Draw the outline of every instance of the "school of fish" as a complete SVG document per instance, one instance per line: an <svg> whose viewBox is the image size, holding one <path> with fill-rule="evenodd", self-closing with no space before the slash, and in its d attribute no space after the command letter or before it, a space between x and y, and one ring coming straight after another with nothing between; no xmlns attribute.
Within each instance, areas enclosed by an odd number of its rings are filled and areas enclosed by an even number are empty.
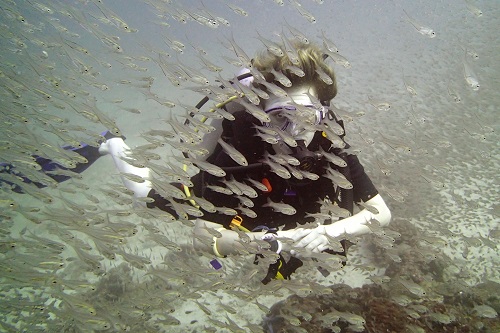
<svg viewBox="0 0 500 333"><path fill-rule="evenodd" d="M363 283L375 283L398 291L392 301L405 306L410 316L426 315L431 322L450 323L455 318L422 309L421 301L440 293L409 276L384 276L384 260L400 262L406 245L399 243L398 222L411 223L420 233L413 253L427 261L447 258L452 282L468 287L488 280L500 283L498 247L500 214L497 171L500 165L498 131L498 58L493 37L484 32L498 28L500 7L495 3L470 0L430 2L417 5L411 2L374 6L372 14L348 19L344 12L366 14L364 6L351 1L263 0L258 2L145 0L139 1L87 0L5 0L0 3L0 168L0 332L177 332L184 331L223 332L265 332L261 324L271 305L290 295L326 295L332 292L328 284L350 281L338 257L321 253L306 261L295 279L259 283L277 254L266 252L256 267L248 236L240 233L241 258L219 259L222 269L212 268L213 254L194 252L191 220L207 212L255 217L252 200L266 187L251 178L240 183L217 166L204 160L210 152L207 137L218 129L211 122L235 119L219 105L231 99L264 124L271 118L257 105L272 94L283 98L291 82L282 72L271 71L276 82L266 82L261 73L249 68L256 81L266 87L266 91L238 83L234 73L250 65L254 51L262 50L291 59L290 73L303 76L292 41L319 44L336 70L339 94L329 106L345 124L347 147L341 138L344 130L334 122L314 126L298 117L300 127L325 131L333 146L358 155L370 177L390 207L395 221L383 230L375 219L367 223L372 234L357 239L346 234L329 240L334 248L343 237L360 246L371 244L384 254L384 258L369 265L355 264ZM100 146L103 130L126 138L131 150L127 163L152 170L149 178L116 171L109 158L103 157L82 174L71 170L88 159L64 147ZM170 183L193 186L190 177L202 170L221 179L209 189L239 198L237 207L218 207L203 198L188 195ZM144 208L151 198L135 198L121 181L150 182L158 193L168 198L178 217L160 210ZM297 168L298 161L290 155L266 155L262 161L279 177L317 180L320 176ZM327 328L340 332L339 323L347 324L352 331L364 331L365 319L353 313L330 310L317 319ZM323 175L341 189L354 187L338 170L346 164L334 154L319 151L330 164ZM278 129L259 125L257 135L270 144L298 145L293 137ZM350 213L326 201L321 212L308 214L320 223L332 218L348 217ZM244 155L221 138L215 140L239 166L249 165ZM49 174L70 179L59 183L42 171L35 157L51 160L62 166ZM497 311L487 304L476 304L469 313L482 319L497 318ZM295 207L270 200L264 205L281 214L295 215ZM299 317L311 319L311 313L281 313L282 318L301 331ZM316 272L317 261L324 262L331 274L328 281ZM315 72L328 86L334 80L321 70ZM206 95L210 99L201 109L194 106ZM213 237L200 237L196 240L212 246ZM220 231L205 227L214 238L221 237ZM358 208L373 211L373 207L360 203ZM46 186L39 188L23 177Z"/></svg>

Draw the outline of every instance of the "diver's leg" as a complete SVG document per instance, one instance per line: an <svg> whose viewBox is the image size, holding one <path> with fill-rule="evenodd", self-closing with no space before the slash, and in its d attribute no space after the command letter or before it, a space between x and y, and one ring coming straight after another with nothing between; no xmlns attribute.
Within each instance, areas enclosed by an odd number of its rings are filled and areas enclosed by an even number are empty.
<svg viewBox="0 0 500 333"><path fill-rule="evenodd" d="M50 172L58 169L69 170L76 173L81 173L87 169L102 155L100 152L100 147L96 147L85 144L80 148L76 148L71 146L63 146L62 148L76 153L80 155L86 159L86 163L76 163L76 167L70 169L61 165L55 161L38 156L35 156L37 163L42 167L42 171L52 178L58 182L62 182L67 180L71 178L71 176L65 175L51 174ZM107 140L117 137L107 131L100 134ZM44 187L43 186L36 185L39 187Z"/></svg>
<svg viewBox="0 0 500 333"><path fill-rule="evenodd" d="M67 180L71 178L71 176L64 174L57 174L57 172L50 173L51 171L64 170L70 170L71 172L80 173L85 170L100 157L99 148L90 146L84 143L83 146L79 148L75 148L71 146L63 146L63 150L70 150L86 158L85 163L76 163L76 167L70 169L60 164L53 160L45 158L40 156L34 155L35 161L41 167L40 171L46 173L46 175L50 177L59 183ZM47 185L31 179L17 170L15 166L7 162L2 162L0 165L0 173L9 173L21 178L23 183L31 183L40 188L46 187ZM11 182L4 179L0 179L0 182L9 184L14 192L23 193L22 189ZM105 132L101 135L107 139L114 137L111 133Z"/></svg>
<svg viewBox="0 0 500 333"><path fill-rule="evenodd" d="M77 173L81 173L91 166L98 158L104 154L101 151L101 147L107 143L103 142L99 147L95 147L85 144L81 147L77 148L70 146L63 146L62 148L76 153L86 158L85 163L76 163L76 167L70 169L70 168L64 166L53 160L34 155L36 163L40 165L41 169L40 170L59 183L67 180L71 178L71 175L62 174L58 174L56 170L68 170ZM8 173L20 177L24 183L32 183L40 188L46 187L47 185L30 179L20 172L16 170L15 166L7 162L2 162L0 165L0 173ZM19 186L14 186L14 184L4 179L0 179L0 182L6 183L10 185L14 191L21 193L23 192ZM101 134L105 139L109 140L118 138L108 131ZM123 138L119 138L123 142ZM51 171L55 171L52 174Z"/></svg>

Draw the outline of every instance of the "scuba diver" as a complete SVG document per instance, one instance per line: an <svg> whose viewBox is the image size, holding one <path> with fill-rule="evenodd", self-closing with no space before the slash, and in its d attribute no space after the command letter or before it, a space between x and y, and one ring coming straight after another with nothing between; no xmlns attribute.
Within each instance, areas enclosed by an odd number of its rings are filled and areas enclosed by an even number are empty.
<svg viewBox="0 0 500 333"><path fill-rule="evenodd" d="M268 274L261 282L266 283L276 278L287 279L303 263L299 258L323 252L345 256L349 237L370 233L369 222L383 228L390 223L391 215L389 209L366 173L356 155L350 153L344 138L343 123L328 106L337 93L337 89L334 71L326 62L327 57L318 46L296 42L294 54L288 52L281 56L265 51L255 57L233 82L223 84L223 90L235 91L235 95L219 106L232 115L221 122L222 132L213 151L205 161L214 169L203 169L189 180L193 184L173 184L187 196L181 199L168 189L160 191L151 181L151 170L133 163L123 137L117 137L108 132L104 133L101 146L65 147L70 152L79 154L83 159L70 171L81 172L87 168L101 155L111 155L125 185L138 198L150 198L139 202L150 208L159 208L182 220L190 219L189 215L197 217L194 223L194 248L213 253L218 257L255 253L257 263L266 255L262 248L273 251L279 258L269 266ZM32 182L39 187L46 186L47 181L36 181L11 164L3 163L0 177L16 191L23 192L23 183ZM47 158L36 157L36 161L47 175L59 183L72 176L60 171L69 169ZM183 209L189 200L197 210ZM143 181L137 183L131 175L140 176ZM361 209L354 214L355 203ZM203 215L197 214L198 208L204 210Z"/></svg>
<svg viewBox="0 0 500 333"><path fill-rule="evenodd" d="M345 255L348 244L346 238L371 232L367 224L374 223L381 227L389 225L391 218L390 211L355 155L348 153L349 145L343 140L344 132L343 122L327 107L337 92L334 70L327 65L322 51L314 45L297 43L295 60L290 55L278 56L269 52L263 52L252 60L252 77L239 81L249 87L255 87L269 94L270 98L261 100L260 106L271 121L262 122L248 110L248 103L234 101L232 106L235 120L231 121L225 119L222 124L223 132L219 143L207 161L222 168L227 173L225 180L202 171L194 177L202 186L194 188L195 195L203 197L215 205L233 208L239 213L235 216L207 212L196 220L194 247L205 251L211 251L219 257L244 253L247 248L242 242L241 230L246 231L243 237L253 240L265 240L280 256L278 261L270 266L268 273L262 282L267 283L274 278L288 278L303 263L297 257L323 252ZM228 143L245 157L248 165L242 165L237 157L232 156L233 152L224 147L224 143ZM211 244L199 240L213 235L210 229L220 232ZM225 185L231 189L233 194L220 191L217 185ZM251 190L244 194L247 185L257 188L258 196ZM358 203L362 209L353 215L354 203ZM302 70L303 75L297 73L297 68Z"/></svg>

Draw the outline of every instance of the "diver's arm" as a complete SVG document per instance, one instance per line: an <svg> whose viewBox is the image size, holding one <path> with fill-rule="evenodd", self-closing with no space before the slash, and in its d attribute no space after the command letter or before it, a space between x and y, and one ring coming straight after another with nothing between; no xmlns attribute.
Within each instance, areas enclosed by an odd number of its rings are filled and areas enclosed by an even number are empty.
<svg viewBox="0 0 500 333"><path fill-rule="evenodd" d="M119 137L109 139L100 145L99 152L102 155L110 154L118 171L123 174L130 174L139 176L145 180L144 182L140 183L135 182L127 178L123 175L121 175L122 180L126 188L134 192L134 197L138 198L143 197L147 197L152 187L151 181L147 180L150 176L150 168L139 168L128 163L126 160L132 158L128 156L130 149L125 143L123 139Z"/></svg>
<svg viewBox="0 0 500 333"><path fill-rule="evenodd" d="M332 237L336 237L344 233L344 232L350 235L358 236L372 232L366 225L370 220L374 219L378 221L381 227L387 226L391 220L391 212L380 194L377 195L365 202L365 204L374 208L379 213L375 214L365 209L364 209L350 217L338 221L329 225L325 225L326 233Z"/></svg>
<svg viewBox="0 0 500 333"><path fill-rule="evenodd" d="M306 229L300 228L277 231L278 238L285 238L293 240L299 243L291 245L294 247L303 247L315 252L320 252L326 249L329 241L324 234L328 234L331 237L337 237L345 233L352 235L360 235L372 232L365 224L372 219L377 219L382 227L387 226L390 222L391 218L391 214L389 209L381 196L378 194L364 203L379 211L375 214L365 209L352 216L329 225L321 225L314 229ZM194 246L196 249L222 256L245 253L245 248L238 233L225 228L219 224L200 219L197 219L195 223L194 236ZM214 238L207 229L212 229L221 233L222 237L216 238L215 247L218 253L215 253L213 242L209 244L200 240ZM260 240L265 234L265 232L248 232L244 234L252 240ZM249 243L256 253L259 247L254 241ZM287 251L291 248L286 244L289 242L283 242L283 251Z"/></svg>
<svg viewBox="0 0 500 333"><path fill-rule="evenodd" d="M250 243L244 243L237 232L227 229L219 224L201 219L197 219L195 222L194 235L194 248L206 252L212 253L222 256L238 254L243 254L247 252L256 253L259 249L258 244L252 240L261 240L266 233L267 232L245 232L244 234L250 238ZM208 231L207 229L212 229L221 233L223 237L216 238L215 246L218 253L215 253L213 242L210 246L205 242L201 241L200 238L208 239L213 237ZM295 233L295 229L289 229L291 230L277 231L277 238L290 238ZM286 243L281 244L286 247ZM253 250L253 252L248 251L248 249ZM282 249L286 252L286 248Z"/></svg>
<svg viewBox="0 0 500 333"><path fill-rule="evenodd" d="M219 224L201 219L197 219L195 222L194 235L194 248L205 252L209 252L218 255L223 256L235 254L239 254L240 250L244 249L243 244L240 243L241 239L237 232L227 229ZM216 243L210 246L207 243L200 240L202 238L214 238L207 229L211 228L221 233L223 237L216 238ZM249 237L251 241L262 238L265 232L248 232L244 234ZM257 244L250 242L249 244L256 252L258 249ZM215 247L218 253L215 253L214 248Z"/></svg>
<svg viewBox="0 0 500 333"><path fill-rule="evenodd" d="M381 227L385 227L390 223L391 217L390 211L379 193L372 198L364 203L372 207L378 211L377 215L365 209L352 216L328 225L320 225L316 228L311 230L303 230L294 234L292 238L296 240L303 238L294 247L302 247L314 252L320 252L328 248L329 239L326 237L336 238L345 233L349 235L358 236L372 232L367 225L370 220L374 219L378 221Z"/></svg>
<svg viewBox="0 0 500 333"><path fill-rule="evenodd" d="M372 232L366 225L370 220L374 219L379 222L381 227L387 226L390 222L391 218L391 214L389 209L367 174L357 156L348 154L346 162L349 166L352 185L354 189L353 198L355 202L364 202L364 205L373 207L372 211L379 212L375 214L366 209L364 209L350 217L341 220L332 224L324 226L327 234L332 237L337 237L344 233L356 236Z"/></svg>

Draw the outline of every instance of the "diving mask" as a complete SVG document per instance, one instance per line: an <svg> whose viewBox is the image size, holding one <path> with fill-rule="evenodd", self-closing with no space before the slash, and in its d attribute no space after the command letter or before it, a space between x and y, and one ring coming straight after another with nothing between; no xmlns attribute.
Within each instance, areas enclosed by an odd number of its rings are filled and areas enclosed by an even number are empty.
<svg viewBox="0 0 500 333"><path fill-rule="evenodd" d="M272 128L273 127L286 132L294 136L298 135L305 130L316 130L316 126L319 125L325 116L326 112L325 107L316 108L312 105L291 105L288 104L275 107L264 111L269 115L271 121L265 125Z"/></svg>

